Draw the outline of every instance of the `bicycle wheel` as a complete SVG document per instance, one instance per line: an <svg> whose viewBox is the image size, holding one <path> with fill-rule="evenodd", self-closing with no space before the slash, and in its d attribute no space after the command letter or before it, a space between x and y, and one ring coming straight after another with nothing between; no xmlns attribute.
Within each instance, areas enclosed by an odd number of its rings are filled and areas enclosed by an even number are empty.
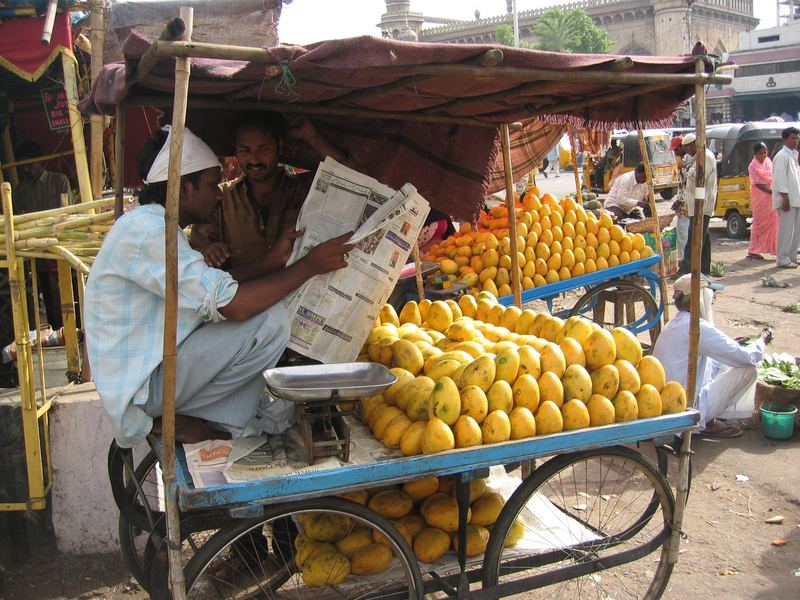
<svg viewBox="0 0 800 600"><path fill-rule="evenodd" d="M663 592L673 568L666 559L674 507L673 494L664 477L637 452L623 447L612 447L559 456L546 462L521 484L508 501L495 525L485 556L483 587L488 589L499 584L498 597L527 590L537 590L525 598L658 599ZM504 548L510 529L517 519L524 527L524 536L514 548ZM633 564L653 552L659 552L657 565L649 561Z"/></svg>
<svg viewBox="0 0 800 600"><path fill-rule="evenodd" d="M231 598L309 598L422 599L424 595L419 566L409 545L389 522L364 506L339 498L323 498L267 507L264 516L220 530L193 556L186 568L187 597L193 600ZM309 513L322 513L349 518L349 528L365 526L377 531L385 537L394 556L388 570L378 575L368 576L348 576L341 584L312 587L307 585L296 563L296 550L294 542L297 535L295 521Z"/></svg>

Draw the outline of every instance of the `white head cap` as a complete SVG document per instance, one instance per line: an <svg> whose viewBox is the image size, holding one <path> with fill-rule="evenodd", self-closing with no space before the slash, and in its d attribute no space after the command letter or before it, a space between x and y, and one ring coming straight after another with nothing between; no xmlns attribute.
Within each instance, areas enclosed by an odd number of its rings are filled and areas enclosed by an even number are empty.
<svg viewBox="0 0 800 600"><path fill-rule="evenodd" d="M181 176L202 171L209 168L221 166L217 157L209 146L187 128L185 128L182 152L181 171ZM172 136L170 125L162 128L169 132L166 140L150 169L144 183L149 184L167 181L169 165L169 152Z"/></svg>
<svg viewBox="0 0 800 600"><path fill-rule="evenodd" d="M682 141L682 146L686 146L696 141L696 135L693 133L689 133L685 135L684 134Z"/></svg>
<svg viewBox="0 0 800 600"><path fill-rule="evenodd" d="M700 275L700 313L702 318L713 324L713 301L714 291L724 289L724 285L719 283L713 282L704 275ZM686 274L676 280L673 288L675 293L680 293L689 297L691 290L691 274Z"/></svg>

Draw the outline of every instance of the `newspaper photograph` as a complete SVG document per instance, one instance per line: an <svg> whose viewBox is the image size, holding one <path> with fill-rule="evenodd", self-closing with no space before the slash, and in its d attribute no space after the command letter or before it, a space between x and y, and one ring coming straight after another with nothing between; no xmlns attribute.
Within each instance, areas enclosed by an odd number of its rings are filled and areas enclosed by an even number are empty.
<svg viewBox="0 0 800 600"><path fill-rule="evenodd" d="M427 201L409 183L396 191L367 176L342 165L329 157L318 168L309 194L301 210L297 227L304 229L304 235L296 242L289 264L298 260L315 246L329 239L352 231L351 242L357 245L350 253L347 268L313 278L286 299L286 307L291 319L291 335L288 347L304 355L324 363L352 362L356 358L381 308L388 298L398 279L430 209Z"/></svg>

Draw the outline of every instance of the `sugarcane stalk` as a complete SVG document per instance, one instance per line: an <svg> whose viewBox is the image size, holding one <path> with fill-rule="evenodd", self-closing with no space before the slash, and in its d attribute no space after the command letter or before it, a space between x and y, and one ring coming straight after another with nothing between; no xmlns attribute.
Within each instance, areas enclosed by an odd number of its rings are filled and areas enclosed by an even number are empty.
<svg viewBox="0 0 800 600"><path fill-rule="evenodd" d="M87 265L67 249L61 246L53 246L50 251L67 261L70 265L78 271L87 275L88 275L90 271Z"/></svg>

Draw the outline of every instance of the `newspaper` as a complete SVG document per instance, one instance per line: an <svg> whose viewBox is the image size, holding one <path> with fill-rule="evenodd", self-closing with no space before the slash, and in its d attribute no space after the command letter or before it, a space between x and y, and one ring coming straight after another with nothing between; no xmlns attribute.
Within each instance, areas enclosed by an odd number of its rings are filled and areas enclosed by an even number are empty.
<svg viewBox="0 0 800 600"><path fill-rule="evenodd" d="M357 245L349 254L348 267L310 280L288 297L285 302L291 321L291 335L288 347L304 355L325 363L351 362L355 360L381 308L387 300L398 279L430 209L428 203L411 184L405 184L398 192L327 157L318 169L309 194L302 207L297 225L306 231L296 243L289 264L298 260L317 244L353 230L351 241Z"/></svg>

